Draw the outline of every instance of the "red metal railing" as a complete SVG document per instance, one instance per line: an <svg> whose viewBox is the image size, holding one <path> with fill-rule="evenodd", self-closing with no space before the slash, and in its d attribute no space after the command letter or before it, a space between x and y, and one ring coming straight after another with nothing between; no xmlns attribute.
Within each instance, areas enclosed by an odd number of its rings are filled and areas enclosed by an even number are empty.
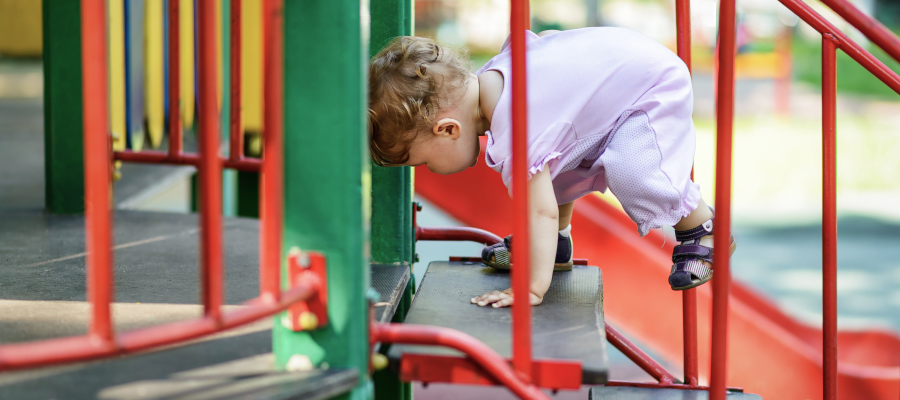
<svg viewBox="0 0 900 400"><path fill-rule="evenodd" d="M779 0L789 9L823 35L823 310L823 391L825 399L836 399L837 393L836 258L836 208L835 153L836 51L838 47L900 95L900 77L814 11L801 0ZM697 326L697 303L695 289L683 291L683 319L685 384L675 383L674 377L613 329L607 326L609 341L660 383L654 384L611 381L610 386L666 387L684 389L709 389L711 399L724 400L726 395L727 357L727 317L731 278L729 256L725 251L715 254L716 275L713 284L713 319L710 387L703 387L698 385ZM731 234L731 168L734 104L736 13L735 0L721 0L720 5L716 77L717 137L716 160L716 228L715 247L728 248ZM513 65L514 189L514 234L525 238L515 251L518 259L527 259L529 243L527 225L527 196L524 159L527 150L524 145L526 119L524 78L525 72L523 6L522 1L513 1L511 9L511 34ZM844 0L822 0L894 58L900 61L900 40L880 24L860 12ZM517 309L514 304L513 319L514 367L523 375L530 362L530 316L521 303ZM470 228L417 228L417 240L470 240L484 243L490 240L500 241L494 235L475 232ZM676 0L677 53L691 69L689 1ZM528 268L522 268L513 273L513 290L520 293L527 289Z"/></svg>
<svg viewBox="0 0 900 400"><path fill-rule="evenodd" d="M283 293L280 289L281 228L283 203L282 102L282 0L265 0L264 23L266 32L264 146L261 222L260 296L247 302L237 311L221 313L223 297L223 257L221 224L222 168L228 167L246 170L260 170L260 161L241 158L239 143L233 141L241 135L232 132L231 157L226 160L219 156L219 133L216 79L215 70L215 0L198 0L200 139L199 154L182 154L181 149L181 123L178 104L178 23L169 23L171 52L170 67L170 143L168 152L111 152L108 121L105 2L101 0L81 0L84 125L86 231L88 298L92 308L88 335L0 346L0 371L56 363L88 360L139 351L185 341L245 324L284 310L293 304L313 298L326 283L320 274L302 274L290 283L291 288ZM203 318L118 334L114 332L110 306L113 296L112 216L110 207L111 165L113 158L126 161L195 165L199 169L201 193L201 294L204 310ZM169 11L170 19L178 21L178 1L171 1ZM240 11L239 7L233 9L232 31L239 28ZM233 56L240 53L240 40L232 40ZM240 82L238 70L231 81Z"/></svg>

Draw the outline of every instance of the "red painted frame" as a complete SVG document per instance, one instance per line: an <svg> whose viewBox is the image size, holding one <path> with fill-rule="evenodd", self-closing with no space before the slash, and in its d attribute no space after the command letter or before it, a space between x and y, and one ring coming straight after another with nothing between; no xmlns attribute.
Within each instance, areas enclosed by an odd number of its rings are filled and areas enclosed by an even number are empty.
<svg viewBox="0 0 900 400"><path fill-rule="evenodd" d="M86 230L88 298L92 306L89 333L85 335L0 346L0 371L109 357L183 342L255 321L311 299L308 309L322 314L322 303L327 301L326 280L320 273L301 274L290 282L290 289L281 292L280 265L283 198L282 112L283 106L283 44L282 0L265 0L264 19L266 40L265 79L265 156L263 161L243 159L237 154L226 160L219 155L219 131L215 73L199 74L200 154L181 154L181 123L178 104L178 23L170 23L170 44L174 50L170 63L170 136L169 152L112 152L109 136L106 55L106 9L104 0L81 0L84 126ZM201 295L205 317L119 334L114 332L110 309L113 293L112 215L110 199L112 160L195 165L200 172L201 208ZM240 310L222 314L223 288L223 266L221 217L222 167L262 172L264 177L262 186L260 296L245 303ZM215 0L198 0L199 71L215 71ZM178 21L178 1L171 1L169 11L170 19ZM327 322L327 317L320 317L321 325ZM232 30L240 26L232 21ZM239 46L239 41L232 41L232 46Z"/></svg>

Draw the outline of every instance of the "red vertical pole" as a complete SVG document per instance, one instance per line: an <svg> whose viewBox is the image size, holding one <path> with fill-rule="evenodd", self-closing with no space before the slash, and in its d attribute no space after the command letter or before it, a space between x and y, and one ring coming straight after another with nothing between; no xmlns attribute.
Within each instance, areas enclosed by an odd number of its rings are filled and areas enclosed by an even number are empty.
<svg viewBox="0 0 900 400"><path fill-rule="evenodd" d="M695 289L682 291L683 299L683 307L684 373L684 381L690 385L697 385L699 372L698 362L697 327L697 298ZM691 68L691 33L690 4L689 0L676 0L677 55L684 61L690 72ZM693 179L693 170L690 177Z"/></svg>
<svg viewBox="0 0 900 400"><path fill-rule="evenodd" d="M199 41L199 119L200 129L199 146L201 160L199 164L201 225L201 280L203 287L202 294L205 316L216 318L220 317L220 308L223 298L223 267L221 218L222 210L222 164L218 154L219 140L216 71L215 0L198 0Z"/></svg>
<svg viewBox="0 0 900 400"><path fill-rule="evenodd" d="M730 284L729 246L730 248L731 208L732 140L734 101L734 76L736 21L736 0L721 0L719 12L719 41L716 102L717 126L717 135L715 201L716 211L714 247L726 250L714 252L713 306L712 349L710 395L710 400L725 400L726 392L727 362L727 319Z"/></svg>
<svg viewBox="0 0 900 400"><path fill-rule="evenodd" d="M282 237L283 203L284 194L283 159L285 150L283 144L283 31L282 0L266 0L264 4L263 24L264 28L264 144L262 174L262 187L261 216L262 230L261 241L260 290L263 297L268 300L277 301L280 291L280 268Z"/></svg>
<svg viewBox="0 0 900 400"><path fill-rule="evenodd" d="M242 0L231 0L230 9L231 20L230 25L230 130L230 160L240 160L243 156L242 113L241 115L242 103L241 93L242 73L241 69L242 47L241 36L242 30L242 17L241 19L242 4Z"/></svg>
<svg viewBox="0 0 900 400"><path fill-rule="evenodd" d="M527 169L527 109L525 24L528 17L526 7L527 0L512 0L511 7L512 92L513 168L514 234L516 241L513 257L518 267L512 269L512 289L516 297L512 307L513 351L513 366L522 376L531 377L531 306L529 300L529 279L531 263L530 256L529 207Z"/></svg>
<svg viewBox="0 0 900 400"><path fill-rule="evenodd" d="M169 0L169 7L169 103L169 140L168 149L170 158L176 159L180 157L182 150L182 126L180 112L180 38L179 21L180 17L179 0Z"/></svg>
<svg viewBox="0 0 900 400"><path fill-rule="evenodd" d="M106 4L104 0L81 0L82 63L84 138L85 214L88 299L92 306L89 334L106 342L112 342L113 336L110 308L113 288L112 275L112 221L110 207L111 149L108 107L107 72Z"/></svg>
<svg viewBox="0 0 900 400"><path fill-rule="evenodd" d="M824 34L822 44L822 122L823 162L823 206L822 227L823 243L822 248L823 256L823 391L825 400L837 400L837 290L836 285L837 259L836 182L836 127L836 50L839 44L831 34Z"/></svg>

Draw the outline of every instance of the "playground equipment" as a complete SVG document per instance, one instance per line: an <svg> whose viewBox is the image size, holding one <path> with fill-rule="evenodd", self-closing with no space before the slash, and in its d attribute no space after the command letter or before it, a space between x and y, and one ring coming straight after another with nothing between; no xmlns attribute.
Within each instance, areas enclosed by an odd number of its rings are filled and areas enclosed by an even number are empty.
<svg viewBox="0 0 900 400"><path fill-rule="evenodd" d="M571 389L585 383L606 385L592 389L592 399L643 396L679 398L709 394L712 399L725 399L726 384L754 372L781 384L779 370L759 371L734 359L726 363L726 317L731 316L732 339L748 339L741 360L751 351L767 355L765 362L798 367L805 378L822 376L823 385L793 382L795 387L760 387L759 392L773 398L799 396L837 398L838 380L845 399L863 392L867 398L892 398L898 385L896 365L838 369L835 293L834 120L834 56L839 47L900 94L900 78L799 0L781 2L823 34L824 242L825 312L822 364L794 343L776 343L777 331L789 330L795 340L803 328L759 302L749 307L754 296L738 286L730 307L728 257L717 255L714 287L682 293L682 321L623 294L631 283L612 267L605 270L609 298L643 307L622 322L646 342L661 342L658 335L681 321L683 328L684 383L663 368L606 323L600 269L583 265L557 276L544 305L534 309L524 303L507 310L474 309L467 303L451 305L441 293L460 293L458 281L467 280L467 289L479 293L506 280L496 273L484 274L473 260L464 258L431 265L414 303L410 304L409 267L414 239L475 240L487 244L500 238L482 230L415 227L409 208L409 169L373 172L373 210L389 209L376 193L390 182L400 188L393 214L378 211L373 218L395 219L394 261L384 261L384 248L373 249L373 261L393 265L369 266L363 255L368 170L363 161L362 86L359 81L333 86L361 76L361 58L351 51L338 58L319 49L343 41L362 47L358 2L338 1L299 5L267 0L264 4L264 148L262 160L243 158L239 129L240 68L231 68L229 157L219 156L215 20L218 0L198 0L199 154L184 153L182 145L178 51L170 51L169 151L110 151L104 0L82 0L81 23L84 123L84 168L91 326L89 335L0 347L0 370L112 356L185 341L288 310L285 321L275 324L275 352L278 365L289 366L291 359L354 369L360 380L351 382L352 396L365 396L368 372L383 360L371 350L386 354L402 381L503 384L521 398L547 398L538 388ZM194 165L200 172L202 319L115 335L111 326L112 250L109 188L113 161ZM222 312L222 167L261 173L260 296L238 311ZM718 79L717 218L718 241L729 236L731 123L733 109L734 1L723 1L720 10L720 42ZM577 210L575 228L608 245L602 250L588 249L591 259L614 265L628 258L630 267L646 270L668 268L667 254L628 238L624 217L588 198ZM512 29L515 153L523 156L526 118L524 30L527 24L527 2L513 1ZM440 204L439 197L465 204L461 181L438 182L422 171L421 193L465 221L487 221L489 231L509 231L508 220L470 218L472 211ZM606 338L660 382L656 383L611 382L606 378L605 349ZM515 166L514 234L525 239L515 250L517 263L528 264L527 197L523 164ZM382 36L409 33L409 4L395 3L373 5L373 28ZM702 385L697 307L712 307L710 386ZM376 271L390 271L389 307L369 304L364 294ZM677 0L678 54L690 66L688 1ZM231 2L231 55L240 54L240 7ZM179 3L169 2L170 49L179 47ZM512 270L513 289L527 292L528 268ZM376 382L376 390L392 385L399 397L408 396L408 387L388 379ZM311 44L299 27L328 36L334 43ZM842 0L828 0L842 7L848 19L861 18ZM335 93L314 100L301 96L327 88ZM324 254L287 252L294 244L320 251ZM879 346L900 348L897 339L885 336ZM866 35L883 35L884 31L869 22ZM728 398L759 398L733 389ZM459 352L447 353L420 345L449 347ZM406 315L406 324L387 323L397 309L396 321ZM858 336L844 335L843 344L859 343ZM498 190L487 184L478 186L489 196ZM357 154L351 158L333 157L338 150ZM308 70L317 71L320 82L309 82ZM578 328L568 332L553 331L562 324ZM668 354L675 353L671 341L662 344ZM325 22L316 19L330 12L337 16ZM336 193L330 200L319 199L331 189ZM314 134L318 128L339 134ZM649 286L639 296L657 292ZM659 298L674 296L665 288ZM853 355L860 364L869 358ZM484 171L470 175L481 180Z"/></svg>

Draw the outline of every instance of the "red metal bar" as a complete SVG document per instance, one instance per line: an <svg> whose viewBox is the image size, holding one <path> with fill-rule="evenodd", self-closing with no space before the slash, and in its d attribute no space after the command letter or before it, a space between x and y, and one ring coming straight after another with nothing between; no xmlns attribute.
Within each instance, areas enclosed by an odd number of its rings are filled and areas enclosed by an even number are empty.
<svg viewBox="0 0 900 400"><path fill-rule="evenodd" d="M121 151L113 154L115 160L120 160L126 162L161 164L184 165L192 165L199 168L201 161L200 155L189 153L182 153L177 156L173 157L167 153L158 151L143 151L139 152L127 151ZM258 159L248 158L237 160L233 160L220 157L220 165L225 168L230 168L243 171L258 172L262 170L262 161Z"/></svg>
<svg viewBox="0 0 900 400"><path fill-rule="evenodd" d="M263 17L264 33L264 135L263 170L261 186L261 208L260 212L262 226L261 245L260 288L262 296L276 298L280 290L280 278L283 206L284 191L283 160L284 156L283 137L283 29L282 0L265 0Z"/></svg>
<svg viewBox="0 0 900 400"><path fill-rule="evenodd" d="M168 2L169 6L169 109L169 133L168 156L173 159L177 159L182 153L182 125L180 113L180 32L180 12L179 5L180 1L173 0Z"/></svg>
<svg viewBox="0 0 900 400"><path fill-rule="evenodd" d="M822 0L822 2L829 7L839 15L862 33L869 39L897 61L900 62L900 39L893 33L878 21L862 12L849 2L845 0Z"/></svg>
<svg viewBox="0 0 900 400"><path fill-rule="evenodd" d="M193 339L246 324L285 310L292 304L305 300L313 296L323 284L316 276L310 275L294 283L293 288L282 293L279 301L274 303L260 298L255 298L245 303L240 309L224 314L218 319L207 317L148 328L120 334L115 343L107 341L97 341L94 335L76 336L41 341L0 346L0 371L26 368L57 363L84 361L152 349Z"/></svg>
<svg viewBox="0 0 900 400"><path fill-rule="evenodd" d="M869 71L876 77L900 95L900 77L886 66L880 61L844 34L838 29L801 0L778 0L805 22L822 34L832 34L841 44L841 49L848 55Z"/></svg>
<svg viewBox="0 0 900 400"><path fill-rule="evenodd" d="M88 298L92 306L89 334L94 340L99 339L104 343L110 343L114 337L111 319L110 304L113 296L112 265L112 221L110 208L111 148L108 108L106 28L106 5L104 0L81 0L82 64L84 131L85 218L87 263L87 282Z"/></svg>
<svg viewBox="0 0 900 400"><path fill-rule="evenodd" d="M452 329L440 327L410 324L405 324L383 323L385 324L374 324L369 328L374 342L399 343L442 346L452 348L465 354L495 380L510 389L514 394L523 399L550 399L535 386L523 379L521 370L511 368L508 362L488 346L469 335Z"/></svg>
<svg viewBox="0 0 900 400"><path fill-rule="evenodd" d="M683 360L684 366L684 379L688 384L697 385L699 372L698 361L697 328L697 305L695 288L682 291L683 303L683 330L684 352ZM691 33L690 0L676 0L677 53L686 65L689 71L692 69L691 54ZM693 170L690 177L693 179Z"/></svg>
<svg viewBox="0 0 900 400"><path fill-rule="evenodd" d="M684 380L687 384L694 385L699 385L698 338L697 319L697 297L695 289L683 290L682 296L683 298L683 328L684 354L683 358L684 376Z"/></svg>
<svg viewBox="0 0 900 400"><path fill-rule="evenodd" d="M511 271L512 289L518 300L512 304L513 354L513 366L522 376L529 377L531 372L531 313L529 281L531 262L530 253L529 210L527 164L527 106L525 26L528 18L527 7L528 0L512 0L511 9L512 95L512 121L513 141L512 145L513 163L514 234L518 239L518 243L513 250L513 257L523 266L529 268L516 268Z"/></svg>
<svg viewBox="0 0 900 400"><path fill-rule="evenodd" d="M466 357L408 353L403 355L400 364L400 379L405 382L411 382L415 381L428 383L441 382L469 385L500 385L501 383L486 373L482 367ZM580 389L582 381L582 372L581 363L563 360L541 360L537 359L532 362L533 369L532 374L533 383L536 387L554 390L565 389Z"/></svg>
<svg viewBox="0 0 900 400"><path fill-rule="evenodd" d="M832 35L824 33L822 43L822 123L823 163L823 213L822 217L823 287L823 391L825 400L837 400L837 382L837 290L836 286L837 256L836 184L836 52L840 44Z"/></svg>
<svg viewBox="0 0 900 400"><path fill-rule="evenodd" d="M201 276L202 294L205 316L215 319L219 318L223 297L222 289L223 283L222 225L221 221L222 207L222 164L219 154L219 131L217 99L216 69L215 0L198 0L199 41L199 71L204 72L199 75L200 138L200 162L198 166L200 182L201 238Z"/></svg>
<svg viewBox="0 0 900 400"><path fill-rule="evenodd" d="M732 136L734 105L734 65L736 54L736 0L721 0L719 11L719 43L716 100L717 122L717 136L715 198L716 213L714 243L714 247L721 249L730 248L731 220ZM730 278L729 251L714 252L713 303L711 379L710 377L710 400L725 400L726 392L727 362L727 316L731 276Z"/></svg>
<svg viewBox="0 0 900 400"><path fill-rule="evenodd" d="M471 241L481 243L485 245L491 245L503 241L503 239L493 233L480 229L468 227L423 227L417 226L415 232L417 241Z"/></svg>
<svg viewBox="0 0 900 400"><path fill-rule="evenodd" d="M676 11L677 53L687 66L690 71L692 67L691 56L691 31L690 4L690 0L676 0Z"/></svg>
<svg viewBox="0 0 900 400"><path fill-rule="evenodd" d="M676 378L663 367L611 326L608 322L605 326L607 339L610 343L651 376L662 384L669 385L677 383L678 379Z"/></svg>
<svg viewBox="0 0 900 400"><path fill-rule="evenodd" d="M243 156L242 107L241 81L242 77L241 64L241 60L242 44L241 40L242 26L242 0L231 0L230 9L230 14L231 18L230 25L230 138L229 143L230 147L229 158L232 160L240 160Z"/></svg>

